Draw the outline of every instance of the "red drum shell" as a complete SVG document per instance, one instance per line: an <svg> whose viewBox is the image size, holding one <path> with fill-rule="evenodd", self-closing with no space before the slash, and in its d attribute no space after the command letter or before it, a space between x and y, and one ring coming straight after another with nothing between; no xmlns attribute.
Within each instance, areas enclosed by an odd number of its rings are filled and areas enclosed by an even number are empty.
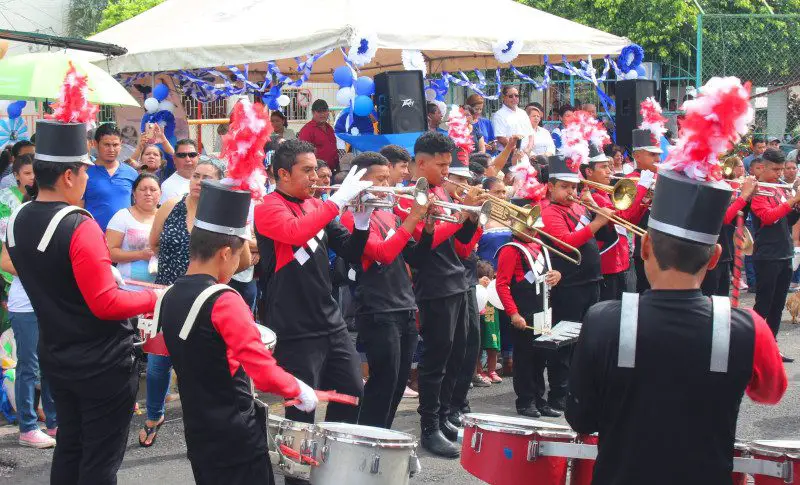
<svg viewBox="0 0 800 485"><path fill-rule="evenodd" d="M783 462L787 461L792 462L792 481L787 483L796 485L800 485L800 441L779 441L755 441L749 444L748 448L751 456L754 458L770 461ZM755 485L787 485L785 479L761 475L753 475Z"/></svg>
<svg viewBox="0 0 800 485"><path fill-rule="evenodd" d="M593 469L595 464L595 460L587 459L573 459L573 466L570 481L570 485L591 485L593 474ZM578 439L579 443L597 445L598 441L598 437L595 433L591 435L579 435Z"/></svg>
<svg viewBox="0 0 800 485"><path fill-rule="evenodd" d="M146 339L142 346L142 351L149 354L159 355L164 356L170 356L165 343L164 337L162 332L158 332L155 337Z"/></svg>

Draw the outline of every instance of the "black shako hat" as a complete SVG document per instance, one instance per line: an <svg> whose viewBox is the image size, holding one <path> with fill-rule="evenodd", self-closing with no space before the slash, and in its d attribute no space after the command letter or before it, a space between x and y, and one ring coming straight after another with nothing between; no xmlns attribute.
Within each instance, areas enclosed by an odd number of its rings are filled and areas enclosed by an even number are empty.
<svg viewBox="0 0 800 485"><path fill-rule="evenodd" d="M632 151L643 150L653 153L661 154L663 152L660 146L660 142L650 130L638 129L634 129L632 132Z"/></svg>
<svg viewBox="0 0 800 485"><path fill-rule="evenodd" d="M565 158L561 155L553 155L548 157L549 179L552 180L554 179L568 182L579 183L580 179L578 173L569 170Z"/></svg>
<svg viewBox="0 0 800 485"><path fill-rule="evenodd" d="M248 228L247 221L251 199L250 191L234 190L217 181L205 180L202 184L202 188L196 213L194 226L208 231L226 235L234 235L246 240L250 240L250 233Z"/></svg>
<svg viewBox="0 0 800 485"><path fill-rule="evenodd" d="M589 143L589 157L586 164L592 163L607 162L611 160L605 153L605 152L592 143Z"/></svg>
<svg viewBox="0 0 800 485"><path fill-rule="evenodd" d="M87 144L87 125L83 123L63 123L56 120L36 120L36 147L34 158L38 160L47 162L70 163L80 162L89 165L93 165L88 155Z"/></svg>
<svg viewBox="0 0 800 485"><path fill-rule="evenodd" d="M659 171L655 187L648 227L663 233L682 239L708 245L716 244L722 227L725 213L731 199L731 187L722 181L712 182L697 181L676 171Z"/></svg>

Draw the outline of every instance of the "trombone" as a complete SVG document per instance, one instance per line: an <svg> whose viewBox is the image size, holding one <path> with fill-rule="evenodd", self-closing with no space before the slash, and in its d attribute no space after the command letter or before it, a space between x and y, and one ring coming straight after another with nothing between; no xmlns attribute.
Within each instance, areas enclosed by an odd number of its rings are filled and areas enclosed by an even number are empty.
<svg viewBox="0 0 800 485"><path fill-rule="evenodd" d="M560 257L577 265L581 264L581 254L578 249L554 237L536 226L536 222L540 219L541 209L539 205L534 206L528 205L520 207L499 197L491 195L485 189L481 189L485 192L489 199L484 205L490 204L487 218L510 228L515 235L528 241L539 244ZM544 236L562 246L569 252L575 255L575 258L544 242L541 238L533 235ZM445 178L445 182L453 184L463 190L468 190L472 187L458 183Z"/></svg>
<svg viewBox="0 0 800 485"><path fill-rule="evenodd" d="M618 210L625 210L631 207L635 201L637 189L637 183L630 179L624 178L619 180L615 185L607 185L585 179L580 182L586 186L609 194L613 205Z"/></svg>
<svg viewBox="0 0 800 485"><path fill-rule="evenodd" d="M621 217L614 214L608 215L603 214L599 211L600 207L595 204L589 204L578 198L570 195L570 200L603 217L607 217L612 222L623 227L628 230L641 237L646 233L646 230L639 227L631 222L626 220Z"/></svg>

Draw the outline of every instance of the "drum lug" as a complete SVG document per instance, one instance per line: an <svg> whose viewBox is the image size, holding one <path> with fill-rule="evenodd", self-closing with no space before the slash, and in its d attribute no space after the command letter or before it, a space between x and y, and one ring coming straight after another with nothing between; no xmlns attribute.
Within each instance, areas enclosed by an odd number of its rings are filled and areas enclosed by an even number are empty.
<svg viewBox="0 0 800 485"><path fill-rule="evenodd" d="M421 466L420 461L415 451L413 451L409 457L409 477L413 477L421 471Z"/></svg>
<svg viewBox="0 0 800 485"><path fill-rule="evenodd" d="M476 430L473 434L471 439L471 443L470 445L473 450L477 453L480 453L481 449L482 439L482 434L481 432Z"/></svg>
<svg viewBox="0 0 800 485"><path fill-rule="evenodd" d="M317 444L315 440L309 439L304 439L301 443L300 449L300 453L304 455L311 456L316 458Z"/></svg>
<svg viewBox="0 0 800 485"><path fill-rule="evenodd" d="M290 447L293 447L294 443L294 436L290 435L287 435L282 437L283 444Z"/></svg>
<svg viewBox="0 0 800 485"><path fill-rule="evenodd" d="M380 466L380 455L376 454L372 457L370 468L370 473L372 474L376 474L379 472Z"/></svg>
<svg viewBox="0 0 800 485"><path fill-rule="evenodd" d="M321 455L320 457L322 462L327 462L329 455L330 451L330 447L327 445L323 445L321 449Z"/></svg>
<svg viewBox="0 0 800 485"><path fill-rule="evenodd" d="M538 458L539 454L539 441L533 440L528 443L527 458L528 462L534 461Z"/></svg>
<svg viewBox="0 0 800 485"><path fill-rule="evenodd" d="M785 461L783 464L784 478L784 482L788 484L794 483L794 475L793 471L794 471L793 463L789 461Z"/></svg>

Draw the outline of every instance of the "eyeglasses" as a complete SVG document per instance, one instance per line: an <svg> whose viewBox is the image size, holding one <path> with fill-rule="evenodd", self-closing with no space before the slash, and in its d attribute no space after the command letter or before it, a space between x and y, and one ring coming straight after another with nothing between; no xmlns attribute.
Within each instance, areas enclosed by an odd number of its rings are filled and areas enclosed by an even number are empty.
<svg viewBox="0 0 800 485"><path fill-rule="evenodd" d="M175 153L175 157L180 158L194 158L200 155L196 152L182 152L180 153Z"/></svg>

